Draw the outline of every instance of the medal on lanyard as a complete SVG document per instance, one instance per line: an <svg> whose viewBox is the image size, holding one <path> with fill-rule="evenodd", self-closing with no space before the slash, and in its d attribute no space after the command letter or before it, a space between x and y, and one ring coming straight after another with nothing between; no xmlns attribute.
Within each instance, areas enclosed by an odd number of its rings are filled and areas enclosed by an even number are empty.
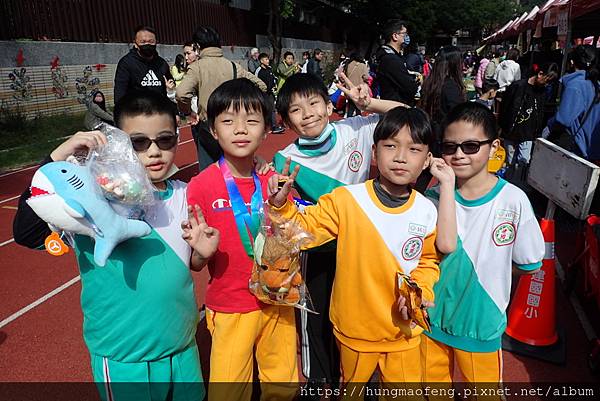
<svg viewBox="0 0 600 401"><path fill-rule="evenodd" d="M218 164L226 185L237 228L243 245L246 252L249 257L254 258L253 245L254 239L258 233L263 212L263 198L261 185L256 172L252 171L255 189L251 199L250 213L239 191L229 168L223 157L220 157Z"/></svg>

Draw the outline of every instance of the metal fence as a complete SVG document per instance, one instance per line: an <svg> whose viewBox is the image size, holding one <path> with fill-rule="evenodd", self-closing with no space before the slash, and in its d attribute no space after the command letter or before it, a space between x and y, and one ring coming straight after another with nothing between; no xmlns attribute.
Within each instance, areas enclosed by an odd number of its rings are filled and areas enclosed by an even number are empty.
<svg viewBox="0 0 600 401"><path fill-rule="evenodd" d="M41 40L54 40L80 42L131 42L133 38L133 28L139 25L150 25L156 28L159 42L166 44L181 44L191 39L192 32L197 26L206 25L213 26L221 35L223 45L254 46L257 33L262 33L266 27L266 16L254 12L199 0L146 0L142 1L124 0L1 0L0 5L0 40L26 39Z"/></svg>

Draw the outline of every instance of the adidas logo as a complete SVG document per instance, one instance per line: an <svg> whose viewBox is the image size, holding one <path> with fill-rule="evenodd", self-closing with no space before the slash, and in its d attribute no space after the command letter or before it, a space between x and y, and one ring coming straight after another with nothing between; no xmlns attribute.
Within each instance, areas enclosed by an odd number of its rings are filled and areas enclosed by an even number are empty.
<svg viewBox="0 0 600 401"><path fill-rule="evenodd" d="M162 81L159 80L155 74L153 70L149 70L148 72L143 79L141 83L141 86L162 86Z"/></svg>

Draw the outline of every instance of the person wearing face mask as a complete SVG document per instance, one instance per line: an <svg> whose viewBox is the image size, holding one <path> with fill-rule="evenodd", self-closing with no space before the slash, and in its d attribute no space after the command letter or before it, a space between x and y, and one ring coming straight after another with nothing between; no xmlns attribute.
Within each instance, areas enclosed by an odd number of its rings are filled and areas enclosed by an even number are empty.
<svg viewBox="0 0 600 401"><path fill-rule="evenodd" d="M114 100L116 104L127 93L133 90L149 90L167 96L167 89L173 89L175 86L175 82L172 77L168 63L163 58L159 56L156 50L156 46L157 42L154 28L147 26L140 26L135 29L134 47L124 56L119 60L115 74L114 89Z"/></svg>
<svg viewBox="0 0 600 401"><path fill-rule="evenodd" d="M413 106L415 103L415 95L418 88L418 84L414 76L410 74L407 68L405 59L401 54L402 47L410 43L406 25L403 21L398 20L394 20L386 26L383 33L386 43L377 50L375 58L377 66L376 69L376 80L380 87L380 95L381 99L398 101Z"/></svg>

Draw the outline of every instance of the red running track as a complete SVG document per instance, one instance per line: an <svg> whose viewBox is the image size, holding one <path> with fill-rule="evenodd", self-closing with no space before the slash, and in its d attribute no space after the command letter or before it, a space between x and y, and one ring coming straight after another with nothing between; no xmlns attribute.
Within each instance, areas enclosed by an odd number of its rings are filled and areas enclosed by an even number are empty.
<svg viewBox="0 0 600 401"><path fill-rule="evenodd" d="M42 251L29 250L12 242L12 220L15 213L18 197L22 190L28 186L35 167L0 175L0 322L4 322L7 318L67 283L72 284L8 323L0 323L0 382L78 382L91 380L88 353L82 338L82 315L79 303L80 287L77 268L72 253L56 258ZM504 352L504 382L518 381L523 382L590 382L595 380L586 365L587 341L570 305L561 290L557 289L557 314L559 323L567 330L568 359L566 366L556 366ZM186 181L197 173L196 154L189 128L183 128L176 161L181 170L178 177ZM287 130L284 135L269 135L259 153L264 159L271 159L275 151L284 147L294 139L294 135ZM209 339L201 322L198 336L204 367L208 367L206 359L209 351ZM199 304L203 302L206 273L194 273Z"/></svg>

